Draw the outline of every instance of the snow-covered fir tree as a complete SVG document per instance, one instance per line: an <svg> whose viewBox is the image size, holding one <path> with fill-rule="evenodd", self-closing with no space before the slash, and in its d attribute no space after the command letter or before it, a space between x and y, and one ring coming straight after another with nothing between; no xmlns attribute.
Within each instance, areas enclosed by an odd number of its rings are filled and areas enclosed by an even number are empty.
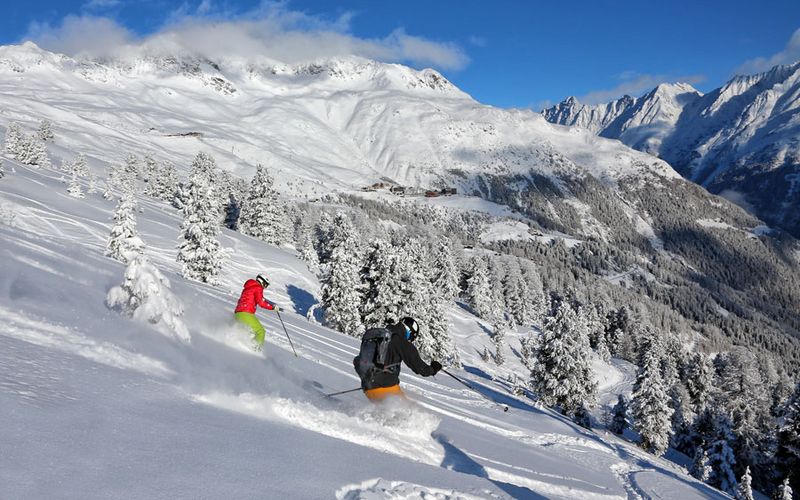
<svg viewBox="0 0 800 500"><path fill-rule="evenodd" d="M773 433L769 394L752 353L743 349L734 349L719 356L720 367L717 379L717 387L720 393L718 406L724 406L731 417L734 439L732 446L738 465L737 471L742 472L745 466L750 466L760 477L771 468L768 459L771 454L768 436Z"/></svg>
<svg viewBox="0 0 800 500"><path fill-rule="evenodd" d="M431 268L433 272L433 286L438 292L443 300L448 302L453 300L458 293L458 271L450 241L445 237L438 243Z"/></svg>
<svg viewBox="0 0 800 500"><path fill-rule="evenodd" d="M155 266L151 264L142 253L132 258L126 269L123 283L119 286L112 288L108 293L106 301L110 307L119 309L125 314L134 319L148 323L165 335L187 342L190 342L190 333L181 318L183 314L183 306L170 290L170 283Z"/></svg>
<svg viewBox="0 0 800 500"><path fill-rule="evenodd" d="M128 177L135 180L141 178L141 168L139 160L137 156L133 153L128 153L123 168Z"/></svg>
<svg viewBox="0 0 800 500"><path fill-rule="evenodd" d="M531 386L545 405L560 405L564 414L572 414L580 408L593 404L597 388L589 361L589 349L585 326L581 324L576 311L564 300L557 304L553 315L545 319L543 331L535 349L533 368L531 372Z"/></svg>
<svg viewBox="0 0 800 500"><path fill-rule="evenodd" d="M67 193L71 196L75 198L84 198L84 194L80 183L77 175L74 171L71 175L70 181L68 186Z"/></svg>
<svg viewBox="0 0 800 500"><path fill-rule="evenodd" d="M0 160L0 179L2 179L5 175L5 170L4 161L2 160Z"/></svg>
<svg viewBox="0 0 800 500"><path fill-rule="evenodd" d="M737 484L734 468L736 461L731 445L734 438L731 431L731 424L730 419L727 415L720 413L714 420L714 436L707 451L711 473L708 483L729 494L734 494Z"/></svg>
<svg viewBox="0 0 800 500"><path fill-rule="evenodd" d="M782 477L789 476L789 483L793 491L800 491L800 444L800 382L798 382L792 395L785 404L782 412L783 416L779 423L777 435L777 448L775 456L778 470Z"/></svg>
<svg viewBox="0 0 800 500"><path fill-rule="evenodd" d="M494 356L493 356L496 366L502 366L505 362L505 356L503 352L505 348L505 340L506 330L510 327L507 323L498 320L494 323L492 339L494 346Z"/></svg>
<svg viewBox="0 0 800 500"><path fill-rule="evenodd" d="M34 135L28 135L22 137L16 148L15 155L16 159L23 164L40 167L49 167L51 164L44 142Z"/></svg>
<svg viewBox="0 0 800 500"><path fill-rule="evenodd" d="M19 124L15 122L11 122L7 128L4 145L5 151L16 158L20 147L24 139L24 137L21 131Z"/></svg>
<svg viewBox="0 0 800 500"><path fill-rule="evenodd" d="M106 249L106 255L114 259L124 263L130 262L136 255L141 254L144 248L144 244L138 235L136 227L136 201L133 193L131 189L125 191L119 200L114 216L115 223L111 230Z"/></svg>
<svg viewBox="0 0 800 500"><path fill-rule="evenodd" d="M494 256L489 256L488 261L489 299L490 309L487 316L484 318L493 322L501 320L507 320L504 292L504 282L506 269L503 260Z"/></svg>
<svg viewBox="0 0 800 500"><path fill-rule="evenodd" d="M323 264L327 262L330 258L330 254L332 250L331 246L331 242L333 231L333 219L327 212L323 212L314 228L314 237L313 241L318 254L318 260Z"/></svg>
<svg viewBox="0 0 800 500"><path fill-rule="evenodd" d="M709 401L712 392L714 388L714 369L710 357L700 352L695 352L690 358L686 372L686 386L692 405L693 411L698 414L704 411Z"/></svg>
<svg viewBox="0 0 800 500"><path fill-rule="evenodd" d="M364 265L361 271L361 281L363 285L363 292L361 306L361 315L366 328L382 326L394 323L402 317L402 307L407 295L412 290L406 289L401 272L398 251L391 243L383 239L376 239L370 242L364 261Z"/></svg>
<svg viewBox="0 0 800 500"><path fill-rule="evenodd" d="M143 180L145 184L144 194L152 197L159 198L159 188L157 180L159 176L158 164L151 154L144 154L143 161Z"/></svg>
<svg viewBox="0 0 800 500"><path fill-rule="evenodd" d="M752 489L752 477L750 472L750 468L748 465L745 472L741 477L738 485L735 492L735 496L736 500L754 500Z"/></svg>
<svg viewBox="0 0 800 500"><path fill-rule="evenodd" d="M219 213L212 183L215 161L209 154L199 152L192 163L192 170L186 190L187 198L183 211L184 219L181 230L180 243L177 260L182 266L182 274L186 278L208 283L215 284L224 259L224 252L218 240L219 225L217 219Z"/></svg>
<svg viewBox="0 0 800 500"><path fill-rule="evenodd" d="M486 259L480 256L474 256L470 261L471 275L467 280L467 290L466 292L468 303L479 317L490 320L494 307L492 303L492 293L489 278L489 272Z"/></svg>
<svg viewBox="0 0 800 500"><path fill-rule="evenodd" d="M405 238L398 256L403 301L400 306L401 316L412 316L421 324L420 333L415 343L424 360L445 360L454 363L454 349L448 332L449 328L444 309L444 301L438 291L433 288L433 272L431 268L431 259L427 246L418 238Z"/></svg>
<svg viewBox="0 0 800 500"><path fill-rule="evenodd" d="M188 184L183 182L178 182L175 187L175 190L170 200L172 206L180 210L183 210L187 203L189 199Z"/></svg>
<svg viewBox="0 0 800 500"><path fill-rule="evenodd" d="M519 263L516 258L511 258L506 261L506 266L505 273L502 279L502 289L504 306L514 324L518 325L522 325L526 324L530 314L528 310L529 304L526 300L526 288Z"/></svg>
<svg viewBox="0 0 800 500"><path fill-rule="evenodd" d="M703 447L697 447L695 453L690 470L690 474L697 479L707 483L711 476L712 471L707 452Z"/></svg>
<svg viewBox="0 0 800 500"><path fill-rule="evenodd" d="M79 153L75 159L70 163L69 168L69 172L74 174L81 178L88 178L90 174L85 155L83 153Z"/></svg>
<svg viewBox="0 0 800 500"><path fill-rule="evenodd" d="M54 139L54 135L52 131L52 125L50 121L44 119L40 121L39 127L37 132L37 136L40 141L45 142L51 141Z"/></svg>
<svg viewBox="0 0 800 500"><path fill-rule="evenodd" d="M359 310L362 298L360 271L362 267L360 246L360 239L348 217L343 213L338 213L334 220L330 242L330 257L324 265L323 276L321 280L322 288L322 304L325 310L325 317L327 324L345 334L358 337L363 333L363 326Z"/></svg>
<svg viewBox="0 0 800 500"><path fill-rule="evenodd" d="M526 318L525 324L535 321L540 321L543 317L546 309L545 298L541 278L535 266L532 262L525 260L520 260L520 264L524 285L523 292L525 295L525 301L528 306L529 317Z"/></svg>
<svg viewBox="0 0 800 500"><path fill-rule="evenodd" d="M773 500L792 500L793 496L793 490L789 482L789 477L785 477L782 483L778 487L772 497Z"/></svg>
<svg viewBox="0 0 800 500"><path fill-rule="evenodd" d="M657 338L653 336L650 344L643 353L632 395L631 408L634 429L641 435L641 447L659 456L668 449L673 410L668 403L668 394L663 384L661 366L661 358L663 354Z"/></svg>
<svg viewBox="0 0 800 500"><path fill-rule="evenodd" d="M174 164L165 160L157 170L151 182L152 194L155 198L172 203L175 197L176 189L178 182L178 176Z"/></svg>
<svg viewBox="0 0 800 500"><path fill-rule="evenodd" d="M535 347L535 339L531 336L519 338L520 346L520 355L521 361L523 365L526 369L530 371L532 367L532 361L534 353Z"/></svg>
<svg viewBox="0 0 800 500"><path fill-rule="evenodd" d="M288 222L285 209L273 187L273 179L266 168L259 164L256 168L256 172L252 180L246 197L242 204L239 222L241 232L273 245L279 245L288 241Z"/></svg>
<svg viewBox="0 0 800 500"><path fill-rule="evenodd" d="M612 432L618 435L622 435L628 426L627 417L627 402L625 396L619 393L617 402L611 412L611 417L608 428Z"/></svg>

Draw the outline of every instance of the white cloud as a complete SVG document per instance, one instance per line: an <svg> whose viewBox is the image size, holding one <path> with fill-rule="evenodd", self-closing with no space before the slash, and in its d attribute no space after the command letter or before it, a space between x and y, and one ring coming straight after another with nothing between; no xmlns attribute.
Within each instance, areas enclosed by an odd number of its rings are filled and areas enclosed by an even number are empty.
<svg viewBox="0 0 800 500"><path fill-rule="evenodd" d="M593 105L594 104L606 103L619 98L625 95L638 96L654 88L662 83L677 82L696 84L705 80L705 77L701 75L695 75L677 76L642 74L631 71L626 71L616 77L624 81L612 88L592 91L582 96L577 97L580 102Z"/></svg>
<svg viewBox="0 0 800 500"><path fill-rule="evenodd" d="M117 6L121 4L121 0L90 0L83 4L82 8L88 10L99 10L112 8Z"/></svg>
<svg viewBox="0 0 800 500"><path fill-rule="evenodd" d="M763 72L768 70L777 65L788 64L800 61L800 28L797 28L791 36L785 47L779 52L771 56L755 58L747 61L735 70L737 74L746 74Z"/></svg>
<svg viewBox="0 0 800 500"><path fill-rule="evenodd" d="M263 57L287 63L295 63L348 55L354 55L389 62L401 62L419 66L432 66L439 69L461 70L468 64L469 58L460 47L452 43L434 41L408 34L400 27L384 37L372 39L358 37L349 32L353 14L348 12L331 19L287 9L285 3L265 2L252 11L244 13L233 13L219 8L210 0L204 0L194 10L186 3L170 14L166 23L158 32L142 37L134 36L130 31L109 18L90 16L66 16L58 27L47 24L32 24L24 40L32 40L46 49L73 55L93 57L134 55L141 53L192 53L215 59L234 57L249 59Z"/></svg>

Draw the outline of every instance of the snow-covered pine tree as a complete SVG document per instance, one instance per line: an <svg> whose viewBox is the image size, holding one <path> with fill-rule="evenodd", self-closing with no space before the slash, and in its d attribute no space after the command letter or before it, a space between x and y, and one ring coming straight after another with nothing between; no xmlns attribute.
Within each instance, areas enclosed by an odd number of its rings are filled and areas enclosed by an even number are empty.
<svg viewBox="0 0 800 500"><path fill-rule="evenodd" d="M683 384L679 382L673 388L673 394L671 398L674 411L672 418L672 437L671 442L673 447L685 453L690 454L695 442L696 437L693 434L692 424L696 417L691 404L688 392Z"/></svg>
<svg viewBox="0 0 800 500"><path fill-rule="evenodd" d="M146 153L143 158L144 165L143 168L143 178L145 185L144 194L155 198L159 198L159 188L157 178L159 177L158 164L150 153Z"/></svg>
<svg viewBox="0 0 800 500"><path fill-rule="evenodd" d="M493 356L496 366L502 366L505 362L505 356L503 352L505 346L505 339L506 331L509 327L509 324L499 320L494 323L492 339L494 346L494 356Z"/></svg>
<svg viewBox="0 0 800 500"><path fill-rule="evenodd" d="M530 371L532 367L532 360L534 353L535 346L535 342L532 336L528 336L519 339L520 345L520 356L522 364Z"/></svg>
<svg viewBox="0 0 800 500"><path fill-rule="evenodd" d="M84 194L76 172L73 171L71 175L70 181L68 186L67 193L71 196L77 198L84 198Z"/></svg>
<svg viewBox="0 0 800 500"><path fill-rule="evenodd" d="M124 171L130 179L136 180L141 177L140 165L138 157L133 153L129 153L125 160Z"/></svg>
<svg viewBox="0 0 800 500"><path fill-rule="evenodd" d="M75 159L70 165L70 173L74 173L80 178L88 178L90 174L85 155L83 153L79 153Z"/></svg>
<svg viewBox="0 0 800 500"><path fill-rule="evenodd" d="M144 248L144 244L138 235L136 227L136 201L134 196L132 190L126 190L118 202L114 216L115 223L111 231L107 244L106 255L114 259L124 263L129 263L136 255L141 254Z"/></svg>
<svg viewBox="0 0 800 500"><path fill-rule="evenodd" d="M398 250L385 239L375 239L370 242L360 274L363 291L360 309L364 325L368 328L373 327L380 327L394 323L402 317L401 307L406 298L403 293L403 278L400 267Z"/></svg>
<svg viewBox="0 0 800 500"><path fill-rule="evenodd" d="M216 202L212 180L216 161L209 155L200 151L196 156L192 164L192 170L186 190L187 198L183 211L184 219L181 229L180 243L177 260L182 266L182 275L187 278L216 285L224 256L224 252L217 238L219 227L217 219L219 211Z"/></svg>
<svg viewBox="0 0 800 500"><path fill-rule="evenodd" d="M792 500L793 496L793 491L789 481L788 475L778 487L772 497L773 500Z"/></svg>
<svg viewBox="0 0 800 500"><path fill-rule="evenodd" d="M118 308L124 313L134 319L148 323L167 336L186 342L190 342L190 334L182 320L183 307L179 300L171 293L169 281L141 254L137 254L130 262L126 270L123 283L119 286L112 288L107 295L106 301L109 307Z"/></svg>
<svg viewBox="0 0 800 500"><path fill-rule="evenodd" d="M175 186L175 190L170 200L172 206L183 211L189 199L188 184L183 182L178 182Z"/></svg>
<svg viewBox="0 0 800 500"><path fill-rule="evenodd" d="M40 167L48 167L51 165L44 142L34 135L29 135L22 138L18 144L15 154L16 159L22 163L28 165Z"/></svg>
<svg viewBox="0 0 800 500"><path fill-rule="evenodd" d="M718 371L718 387L720 394L718 406L724 406L730 414L734 439L732 446L738 465L737 472L741 472L745 466L750 466L756 473L756 478L759 479L772 468L768 458L772 455L768 437L773 433L773 422L770 412L770 399L768 389L757 366L755 356L746 349L736 348L724 354L724 362Z"/></svg>
<svg viewBox="0 0 800 500"><path fill-rule="evenodd" d="M544 316L547 307L542 282L538 272L535 266L532 262L525 260L521 260L520 264L524 285L525 301L529 306L529 317L526 318L525 324L535 321L540 321Z"/></svg>
<svg viewBox="0 0 800 500"><path fill-rule="evenodd" d="M489 279L489 273L486 259L480 256L475 256L470 260L472 273L467 280L467 297L469 304L478 316L485 319L489 319L493 309L492 296Z"/></svg>
<svg viewBox="0 0 800 500"><path fill-rule="evenodd" d="M703 447L697 447L694 456L690 470L690 474L697 479L707 483L711 476L712 471L707 452Z"/></svg>
<svg viewBox="0 0 800 500"><path fill-rule="evenodd" d="M668 394L662 383L661 359L663 355L657 337L653 336L649 346L641 353L642 357L633 391L631 405L631 412L633 419L633 425L640 435L642 448L660 456L668 449L673 410L668 403Z"/></svg>
<svg viewBox="0 0 800 500"><path fill-rule="evenodd" d="M698 414L704 411L707 405L714 388L714 369L710 357L700 352L695 352L691 357L688 364L686 372L686 386L691 402L693 411Z"/></svg>
<svg viewBox="0 0 800 500"><path fill-rule="evenodd" d="M520 265L516 258L509 258L506 262L505 274L502 280L502 287L504 306L510 317L516 325L523 325L527 323L527 319L530 315L528 310L529 304L525 302L527 294L523 291L526 287L523 280Z"/></svg>
<svg viewBox="0 0 800 500"><path fill-rule="evenodd" d="M331 247L331 241L333 230L333 220L327 212L322 212L318 221L314 228L314 235L313 242L318 254L318 259L320 263L324 264L330 259Z"/></svg>
<svg viewBox="0 0 800 500"><path fill-rule="evenodd" d="M589 348L585 328L581 323L575 310L564 300L556 305L554 314L545 319L542 335L536 346L534 363L531 372L531 388L537 393L544 404L561 406L563 414L574 414L579 408L593 404L597 387L589 361Z"/></svg>
<svg viewBox="0 0 800 500"><path fill-rule="evenodd" d="M737 484L734 469L736 461L731 445L734 438L731 431L731 425L730 418L721 412L714 420L714 430L715 434L707 451L711 473L708 483L716 487L729 494L734 494Z"/></svg>
<svg viewBox="0 0 800 500"><path fill-rule="evenodd" d="M39 141L46 142L54 140L54 135L52 131L52 123L45 119L42 119L40 122L37 134Z"/></svg>
<svg viewBox="0 0 800 500"><path fill-rule="evenodd" d="M277 194L273 188L273 179L266 168L258 164L247 195L242 204L239 223L241 232L273 245L279 245L288 241L288 223L285 208L278 198Z"/></svg>
<svg viewBox="0 0 800 500"><path fill-rule="evenodd" d="M363 333L363 325L359 309L362 299L360 272L362 265L359 236L349 219L344 213L340 213L334 218L330 244L330 258L324 265L322 281L322 303L325 309L325 318L328 325L347 335L358 337Z"/></svg>
<svg viewBox="0 0 800 500"><path fill-rule="evenodd" d="M617 402L612 409L611 418L608 428L610 431L618 435L622 435L628 426L627 417L627 402L625 397L619 393Z"/></svg>
<svg viewBox="0 0 800 500"><path fill-rule="evenodd" d="M794 491L800 491L800 444L800 382L798 382L793 393L784 406L782 412L783 416L779 423L777 435L777 449L775 455L778 471L784 477L789 476L789 484Z"/></svg>
<svg viewBox="0 0 800 500"><path fill-rule="evenodd" d="M504 294L505 266L503 260L493 255L488 257L488 275L490 295L490 310L488 314L484 319L492 321L506 320L506 306Z"/></svg>
<svg viewBox="0 0 800 500"><path fill-rule="evenodd" d="M744 474L742 475L738 485L735 492L735 496L736 500L754 500L752 489L752 477L750 472L750 468L748 465Z"/></svg>
<svg viewBox="0 0 800 500"><path fill-rule="evenodd" d="M451 243L448 238L443 237L437 246L432 266L433 276L432 282L434 290L437 290L442 299L447 302L452 301L458 293L458 270L452 250Z"/></svg>
<svg viewBox="0 0 800 500"><path fill-rule="evenodd" d="M0 159L0 179L1 179L5 176L5 172L4 161Z"/></svg>
<svg viewBox="0 0 800 500"><path fill-rule="evenodd" d="M4 147L6 152L14 157L18 154L20 146L23 143L24 137L21 131L19 124L15 122L11 122L6 131Z"/></svg>
<svg viewBox="0 0 800 500"><path fill-rule="evenodd" d="M178 183L178 177L176 169L173 163L168 161L164 161L154 177L153 188L155 197L164 201L173 203L176 196L176 191Z"/></svg>
<svg viewBox="0 0 800 500"><path fill-rule="evenodd" d="M488 363L491 359L491 355L488 349L488 347L484 346L484 350L481 352L480 356L483 361Z"/></svg>

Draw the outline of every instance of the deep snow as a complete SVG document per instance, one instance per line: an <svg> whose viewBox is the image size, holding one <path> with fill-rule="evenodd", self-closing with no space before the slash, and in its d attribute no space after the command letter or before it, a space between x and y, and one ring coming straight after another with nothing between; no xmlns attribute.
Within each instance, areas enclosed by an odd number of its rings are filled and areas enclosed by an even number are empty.
<svg viewBox="0 0 800 500"><path fill-rule="evenodd" d="M359 342L305 319L319 294L319 283L289 248L275 248L224 229L221 243L231 251L217 287L187 281L179 275L175 257L180 220L174 208L140 197L139 227L148 258L171 280L173 292L184 304L191 343L180 342L105 306L107 290L121 283L125 266L103 255L115 203L93 193L82 200L69 197L57 171L27 167L6 159L6 176L0 184L0 322L0 498L424 498L713 498L719 493L688 476L675 464L652 456L603 431L588 431L529 400L511 396L503 379L505 371L481 362L479 353L490 341L481 322L460 306L451 307L449 315L465 368L458 372L485 395L512 408L506 414L445 376L423 379L403 369L402 384L414 403L375 407L358 392L327 400L320 394L359 386L351 362ZM232 309L243 281L257 272L268 272L273 284L267 296L287 309L283 318L301 357L295 359L275 315L260 311L269 332L263 355L248 350L247 335L231 324ZM630 388L630 367L615 368L599 363L603 404ZM519 363L510 349L506 359Z"/></svg>

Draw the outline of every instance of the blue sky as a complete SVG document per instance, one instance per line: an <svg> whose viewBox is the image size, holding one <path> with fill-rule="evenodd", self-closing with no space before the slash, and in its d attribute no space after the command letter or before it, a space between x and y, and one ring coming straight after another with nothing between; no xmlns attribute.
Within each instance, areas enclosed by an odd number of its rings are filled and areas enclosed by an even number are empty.
<svg viewBox="0 0 800 500"><path fill-rule="evenodd" d="M773 64L800 60L800 1L642 1L612 0L539 2L533 1L412 0L396 1L366 0L341 1L299 0L280 2L252 0L35 0L6 4L0 23L0 44L32 39L49 49L68 53L104 51L117 46L140 43L177 30L185 39L217 51L275 52L283 61L348 52L416 67L432 66L479 101L503 107L537 108L575 94L583 102L603 102L627 93L637 95L663 81L688 81L704 92L719 86L736 73L763 71Z"/></svg>

